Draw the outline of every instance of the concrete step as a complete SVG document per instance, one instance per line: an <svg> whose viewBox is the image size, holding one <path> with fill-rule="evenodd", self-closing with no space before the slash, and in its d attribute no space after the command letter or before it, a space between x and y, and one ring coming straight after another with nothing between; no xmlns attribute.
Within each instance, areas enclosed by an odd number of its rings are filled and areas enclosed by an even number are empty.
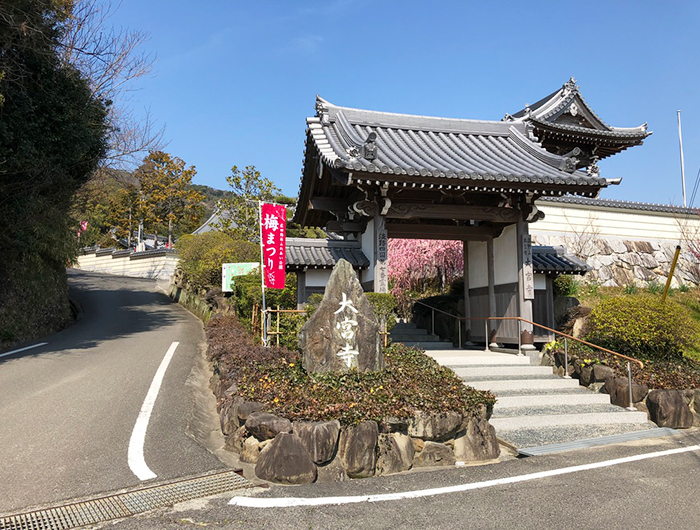
<svg viewBox="0 0 700 530"><path fill-rule="evenodd" d="M428 330L420 328L401 328L397 329L396 326L389 332L391 336L395 335L408 336L414 336L429 335Z"/></svg>
<svg viewBox="0 0 700 530"><path fill-rule="evenodd" d="M454 349L449 351L449 354L442 354L439 352L430 352L430 354L439 364L449 367L453 369L459 367L484 366L523 365L530 365L530 361L528 357L505 354L487 354L482 351L473 351Z"/></svg>
<svg viewBox="0 0 700 530"><path fill-rule="evenodd" d="M465 384L479 390L489 390L497 395L501 391L551 390L579 388L578 380L572 379L554 378L552 379L522 379L500 380L487 380L466 382Z"/></svg>
<svg viewBox="0 0 700 530"><path fill-rule="evenodd" d="M610 396L606 394L595 393L590 391L577 393L567 393L536 395L530 394L526 395L504 396L498 396L495 409L524 409L548 406L582 406L610 404Z"/></svg>
<svg viewBox="0 0 700 530"><path fill-rule="evenodd" d="M620 407L607 403L599 403L601 404L571 405L560 404L552 405L541 405L524 408L525 407L510 408L497 406L498 404L494 407L493 418L503 418L521 416L561 415L566 414L599 413L616 413L621 411Z"/></svg>
<svg viewBox="0 0 700 530"><path fill-rule="evenodd" d="M390 334L390 338L392 342L400 342L404 343L409 342L445 342L440 337L436 335L424 334L405 334Z"/></svg>
<svg viewBox="0 0 700 530"><path fill-rule="evenodd" d="M648 422L646 413L638 411L633 412L623 410L619 412L593 413L563 414L555 414L498 418L492 418L488 420L498 433L502 432L527 429L576 426L576 427L588 425L593 426L617 424L636 424L647 427Z"/></svg>
<svg viewBox="0 0 700 530"><path fill-rule="evenodd" d="M495 378L517 376L543 376L552 377L553 373L552 367L529 365L521 364L523 365L494 365L484 366L480 365L470 366L459 366L452 368L458 376L462 377L465 381L473 379Z"/></svg>
<svg viewBox="0 0 700 530"><path fill-rule="evenodd" d="M618 436L638 432L645 432L651 429L655 429L656 425L651 423L643 424L625 424L618 424L550 427L531 429L524 429L509 431L504 431L497 433L498 437L519 448L537 447L540 453L545 453L549 445L571 444L581 440L592 440L606 436ZM528 454L525 449L522 454Z"/></svg>
<svg viewBox="0 0 700 530"><path fill-rule="evenodd" d="M417 329L417 327L415 323L402 322L396 322L392 330L395 329L403 330L410 329Z"/></svg>
<svg viewBox="0 0 700 530"><path fill-rule="evenodd" d="M425 342L421 342L403 341L402 343L406 346L420 348L424 350L447 350L451 348L456 350L452 344L452 343L445 341Z"/></svg>

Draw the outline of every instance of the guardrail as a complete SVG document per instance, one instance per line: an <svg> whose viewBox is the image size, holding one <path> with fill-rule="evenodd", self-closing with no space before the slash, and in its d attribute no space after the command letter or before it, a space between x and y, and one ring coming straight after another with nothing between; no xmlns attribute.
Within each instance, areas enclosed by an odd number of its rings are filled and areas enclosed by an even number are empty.
<svg viewBox="0 0 700 530"><path fill-rule="evenodd" d="M431 331L434 335L435 325L435 313L437 312L455 319L461 322L480 320L485 321L485 351L490 351L489 340L490 340L489 325L489 321L496 320L514 320L518 321L518 354L522 356L521 331L521 323L525 323L548 331L556 335L564 338L565 359L564 362L564 378L571 378L568 374L568 340L572 340L603 352L627 360L629 399L629 403L628 410L637 410L633 408L631 362L637 363L643 370L644 364L642 361L619 353L587 341L583 340L534 322L528 320L521 317L494 317L468 318L452 314L415 299L415 303L431 309L431 323L432 327ZM459 347L462 348L461 331L461 323L458 327L458 335Z"/></svg>

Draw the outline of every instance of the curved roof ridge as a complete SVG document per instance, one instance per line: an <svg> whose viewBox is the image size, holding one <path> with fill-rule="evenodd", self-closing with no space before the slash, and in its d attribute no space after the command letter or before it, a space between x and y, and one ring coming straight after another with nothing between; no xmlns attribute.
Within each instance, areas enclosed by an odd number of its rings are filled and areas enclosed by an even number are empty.
<svg viewBox="0 0 700 530"><path fill-rule="evenodd" d="M332 109L339 111L345 111L356 112L366 114L373 114L385 117L408 118L414 118L445 121L446 122L472 124L501 124L501 121L491 120L482 120L459 118L454 118L416 114L401 113L363 109L355 107L349 107L336 105L317 95L317 111L324 112L319 110L319 102L328 112ZM347 113L344 115L347 117Z"/></svg>

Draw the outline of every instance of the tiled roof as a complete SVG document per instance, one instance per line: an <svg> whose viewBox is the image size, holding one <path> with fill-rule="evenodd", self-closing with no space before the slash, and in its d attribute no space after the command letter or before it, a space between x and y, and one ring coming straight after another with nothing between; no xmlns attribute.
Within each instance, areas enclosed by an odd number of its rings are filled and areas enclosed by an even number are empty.
<svg viewBox="0 0 700 530"><path fill-rule="evenodd" d="M668 213L694 215L700 214L700 209L694 208L659 204L605 199L597 199L578 197L543 197L537 200L539 201L558 203L574 204L587 206L611 208Z"/></svg>
<svg viewBox="0 0 700 530"><path fill-rule="evenodd" d="M517 122L528 121L578 133L595 134L603 136L631 138L645 138L650 135L645 124L635 127L614 127L607 124L596 114L583 97L575 80L572 78L560 88L534 104L527 107L510 116L506 116L505 120L508 121L513 119ZM572 106L573 103L580 107L580 112L590 117L595 128L583 127L552 121Z"/></svg>
<svg viewBox="0 0 700 530"><path fill-rule="evenodd" d="M337 261L342 258L348 261L357 269L365 269L369 267L369 261L361 249L359 241L341 241L322 239L298 238L286 238L286 270L291 271L309 268L324 269L333 268Z"/></svg>
<svg viewBox="0 0 700 530"><path fill-rule="evenodd" d="M557 122L556 123L537 118L533 118L529 120L536 124L555 128L575 133L604 137L617 138L644 139L651 133L647 132L646 127L641 125L639 128L621 128L599 129L595 129Z"/></svg>
<svg viewBox="0 0 700 530"><path fill-rule="evenodd" d="M533 246L533 265L534 271L539 273L580 274L584 274L591 269L586 263L572 255L566 253L564 247L542 246Z"/></svg>
<svg viewBox="0 0 700 530"><path fill-rule="evenodd" d="M405 176L442 178L449 185L502 185L513 184L575 186L584 188L581 192L594 193L613 182L572 168L569 159L550 153L529 138L524 123L463 120L379 112L336 106L318 97L317 104L318 117L308 118L309 135L324 162L330 167L355 172L374 173L382 180L402 179L405 183Z"/></svg>

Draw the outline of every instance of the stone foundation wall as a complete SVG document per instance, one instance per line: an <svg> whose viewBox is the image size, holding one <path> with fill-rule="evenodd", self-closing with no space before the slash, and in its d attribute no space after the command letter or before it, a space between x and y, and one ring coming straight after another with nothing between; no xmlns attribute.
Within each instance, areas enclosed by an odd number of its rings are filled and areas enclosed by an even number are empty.
<svg viewBox="0 0 700 530"><path fill-rule="evenodd" d="M535 234L533 238L533 244L540 245L565 246L568 251L584 260L593 269L583 277L587 281L598 281L602 286L623 287L629 285L646 286L651 282L666 283L676 249L676 243L665 241L637 241L609 238L591 237L584 240L579 236ZM671 286L677 288L681 285L697 286L700 282L700 267L697 259L685 248L680 255Z"/></svg>
<svg viewBox="0 0 700 530"><path fill-rule="evenodd" d="M352 426L341 426L337 420L321 422L292 421L264 412L264 404L244 401L239 397L224 402L220 407L221 428L226 438L226 448L238 454L241 462L255 465L255 473L258 478L276 483L289 484L336 481L395 473L419 467L452 466L461 461L466 463L497 459L500 451L494 428L488 423L488 411L482 406L474 415L466 416L456 412L428 413L417 412L410 420L387 419L380 423L368 421Z"/></svg>

